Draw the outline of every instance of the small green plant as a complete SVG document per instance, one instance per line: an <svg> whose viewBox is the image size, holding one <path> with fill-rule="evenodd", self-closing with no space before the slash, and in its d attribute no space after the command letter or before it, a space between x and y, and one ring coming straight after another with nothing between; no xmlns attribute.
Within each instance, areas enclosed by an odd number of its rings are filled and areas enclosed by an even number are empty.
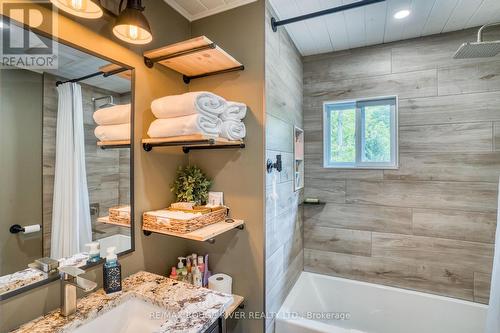
<svg viewBox="0 0 500 333"><path fill-rule="evenodd" d="M206 177L206 175L196 166L188 166L184 167L180 166L176 173L176 179L171 188L171 190L175 195L178 202L194 202L197 204L205 204L208 199L208 194L212 181Z"/></svg>

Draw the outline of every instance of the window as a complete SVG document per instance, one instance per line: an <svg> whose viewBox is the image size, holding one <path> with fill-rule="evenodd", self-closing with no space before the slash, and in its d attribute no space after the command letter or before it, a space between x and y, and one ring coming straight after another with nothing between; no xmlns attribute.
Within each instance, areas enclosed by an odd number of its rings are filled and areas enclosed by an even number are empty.
<svg viewBox="0 0 500 333"><path fill-rule="evenodd" d="M397 97L385 97L381 98L336 102L324 102L324 168L362 168L385 169L396 168L398 163L397 130Z"/></svg>

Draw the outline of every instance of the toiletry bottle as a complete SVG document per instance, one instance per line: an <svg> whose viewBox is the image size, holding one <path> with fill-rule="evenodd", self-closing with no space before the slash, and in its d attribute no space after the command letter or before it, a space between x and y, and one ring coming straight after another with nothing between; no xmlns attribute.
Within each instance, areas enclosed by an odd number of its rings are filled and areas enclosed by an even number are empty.
<svg viewBox="0 0 500 333"><path fill-rule="evenodd" d="M203 282L203 286L206 287L208 286L208 280L211 274L209 270L208 261L208 254L205 255L204 266Z"/></svg>
<svg viewBox="0 0 500 333"><path fill-rule="evenodd" d="M88 243L84 245L90 250L88 250L89 256L87 263L90 264L98 262L101 258L100 257L100 244L97 242L91 242L93 243Z"/></svg>
<svg viewBox="0 0 500 333"><path fill-rule="evenodd" d="M189 255L186 259L186 268L188 273L191 273L192 267L191 257Z"/></svg>
<svg viewBox="0 0 500 333"><path fill-rule="evenodd" d="M197 266L198 264L198 269L199 269L203 277L205 266L204 268L203 256L199 256L197 260L198 261Z"/></svg>
<svg viewBox="0 0 500 333"><path fill-rule="evenodd" d="M178 280L181 281L185 281L185 277L187 273L185 268L184 265L183 260L186 258L182 257L178 257L179 262L177 266Z"/></svg>
<svg viewBox="0 0 500 333"><path fill-rule="evenodd" d="M202 275L197 265L195 265L193 266L192 275L193 281L193 285L197 287L202 287Z"/></svg>
<svg viewBox="0 0 500 333"><path fill-rule="evenodd" d="M168 277L171 279L177 280L178 279L177 270L176 272L176 267L174 267L176 266L172 267L170 276Z"/></svg>
<svg viewBox="0 0 500 333"><path fill-rule="evenodd" d="M118 263L117 256L115 253L116 247L108 247L107 252L106 261L103 268L103 289L107 294L123 290L122 289L121 276L121 265Z"/></svg>

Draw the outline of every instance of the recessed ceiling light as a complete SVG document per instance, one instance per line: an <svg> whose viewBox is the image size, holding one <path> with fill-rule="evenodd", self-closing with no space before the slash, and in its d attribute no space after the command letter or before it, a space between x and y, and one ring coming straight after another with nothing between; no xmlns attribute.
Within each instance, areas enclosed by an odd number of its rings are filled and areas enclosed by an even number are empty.
<svg viewBox="0 0 500 333"><path fill-rule="evenodd" d="M402 19L408 17L410 15L410 11L408 10L401 10L399 11L394 14L394 18L398 19Z"/></svg>

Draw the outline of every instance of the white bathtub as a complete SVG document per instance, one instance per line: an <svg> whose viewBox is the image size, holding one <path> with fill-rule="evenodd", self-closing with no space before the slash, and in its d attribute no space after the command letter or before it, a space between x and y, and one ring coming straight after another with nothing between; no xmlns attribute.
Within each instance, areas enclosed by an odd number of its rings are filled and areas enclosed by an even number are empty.
<svg viewBox="0 0 500 333"><path fill-rule="evenodd" d="M276 317L276 333L441 333L483 333L487 306L480 304L418 292L310 273L302 272L298 280L290 292Z"/></svg>
<svg viewBox="0 0 500 333"><path fill-rule="evenodd" d="M114 235L99 239L97 241L100 245L100 254L101 258L105 258L107 254L106 250L109 247L116 247L116 254L120 253L130 249L131 247L131 236L119 234Z"/></svg>

